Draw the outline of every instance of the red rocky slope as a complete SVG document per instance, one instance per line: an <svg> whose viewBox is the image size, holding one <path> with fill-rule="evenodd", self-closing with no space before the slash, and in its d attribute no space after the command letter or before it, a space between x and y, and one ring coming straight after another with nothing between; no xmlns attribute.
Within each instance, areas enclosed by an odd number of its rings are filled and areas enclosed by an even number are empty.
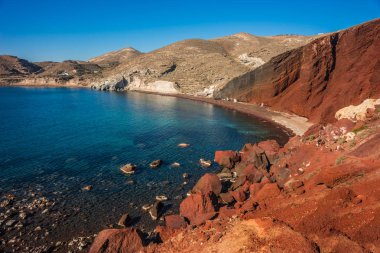
<svg viewBox="0 0 380 253"><path fill-rule="evenodd" d="M321 37L302 47L289 51L274 58L269 62L261 67L231 81L214 96L221 98L227 97L259 104L263 103L277 110L291 112L308 118L313 122L333 122L336 110L351 104L358 104L367 98L380 98L380 18L372 21L338 32Z"/></svg>

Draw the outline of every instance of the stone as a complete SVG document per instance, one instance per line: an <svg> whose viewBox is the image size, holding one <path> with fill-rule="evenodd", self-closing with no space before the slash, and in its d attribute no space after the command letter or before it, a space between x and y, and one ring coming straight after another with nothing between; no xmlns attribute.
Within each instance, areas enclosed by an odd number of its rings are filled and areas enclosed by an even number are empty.
<svg viewBox="0 0 380 253"><path fill-rule="evenodd" d="M203 224L208 220L214 218L216 215L216 207L217 201L215 195L211 192L206 195L199 193L192 194L182 201L180 205L180 215L188 219L191 225L195 225L197 226Z"/></svg>
<svg viewBox="0 0 380 253"><path fill-rule="evenodd" d="M16 220L8 220L5 224L6 227L12 227L16 224Z"/></svg>
<svg viewBox="0 0 380 253"><path fill-rule="evenodd" d="M295 190L303 186L304 184L301 180L297 180L293 178L291 179L284 184L284 190L288 192L294 191Z"/></svg>
<svg viewBox="0 0 380 253"><path fill-rule="evenodd" d="M133 228L131 229L107 229L100 232L96 237L90 248L89 253L112 253L116 252L121 253L131 253L140 252L143 248L143 244L142 235L140 231Z"/></svg>
<svg viewBox="0 0 380 253"><path fill-rule="evenodd" d="M185 148L190 146L190 144L185 143L181 143L177 145L179 146L177 147Z"/></svg>
<svg viewBox="0 0 380 253"><path fill-rule="evenodd" d="M183 173L182 176L184 179L188 179L189 178L189 174L187 173Z"/></svg>
<svg viewBox="0 0 380 253"><path fill-rule="evenodd" d="M121 171L125 174L131 174L135 173L136 167L137 166L131 163L129 163L125 165L120 168Z"/></svg>
<svg viewBox="0 0 380 253"><path fill-rule="evenodd" d="M256 168L253 164L248 164L243 170L241 174L246 177L246 179L252 183L256 183L260 182L263 177L264 176L262 172Z"/></svg>
<svg viewBox="0 0 380 253"><path fill-rule="evenodd" d="M173 229L185 228L187 225L187 223L183 217L179 215L168 215L164 217L164 220L167 227Z"/></svg>
<svg viewBox="0 0 380 253"><path fill-rule="evenodd" d="M267 141L262 141L258 143L258 147L264 150L265 153L270 163L270 164L274 164L278 158L278 153L280 149L280 145L274 140L265 140Z"/></svg>
<svg viewBox="0 0 380 253"><path fill-rule="evenodd" d="M158 159L159 160L153 160L155 161L151 162L149 166L154 169L154 168L158 168L162 163L162 160Z"/></svg>
<svg viewBox="0 0 380 253"><path fill-rule="evenodd" d="M26 219L27 215L25 212L20 212L19 214L19 218L23 220Z"/></svg>
<svg viewBox="0 0 380 253"><path fill-rule="evenodd" d="M124 213L120 219L119 218L118 225L122 227L126 227L128 224L130 220L130 217L128 213L125 213L125 215Z"/></svg>
<svg viewBox="0 0 380 253"><path fill-rule="evenodd" d="M259 200L263 200L276 197L280 194L280 191L276 183L267 183L258 191L255 197L255 199Z"/></svg>
<svg viewBox="0 0 380 253"><path fill-rule="evenodd" d="M264 149L260 148L257 144L245 144L245 145L242 150L241 155L241 160L246 162L251 163L257 168L262 168L269 171L270 163L265 153Z"/></svg>
<svg viewBox="0 0 380 253"><path fill-rule="evenodd" d="M179 167L182 165L180 164L181 163L175 162L171 164L171 167Z"/></svg>
<svg viewBox="0 0 380 253"><path fill-rule="evenodd" d="M221 199L222 203L227 204L229 204L233 202L234 200L234 199L230 192L225 192L227 193L220 193L219 198Z"/></svg>
<svg viewBox="0 0 380 253"><path fill-rule="evenodd" d="M162 202L158 201L156 201L149 210L149 213L152 219L152 220L156 220L160 217L162 209L163 209L163 205Z"/></svg>
<svg viewBox="0 0 380 253"><path fill-rule="evenodd" d="M169 200L167 199L169 198L164 195L159 195L154 198L158 201L164 201Z"/></svg>
<svg viewBox="0 0 380 253"><path fill-rule="evenodd" d="M207 173L201 177L193 188L192 191L194 193L198 193L207 194L208 192L212 192L217 196L221 193L222 187L219 177L215 174L209 173Z"/></svg>
<svg viewBox="0 0 380 253"><path fill-rule="evenodd" d="M93 187L91 185L87 185L83 187L82 190L84 191L88 191L92 190Z"/></svg>
<svg viewBox="0 0 380 253"><path fill-rule="evenodd" d="M240 160L240 157L236 151L226 150L228 151L217 151L215 152L214 161L220 165L220 166L231 169L235 164L237 162Z"/></svg>
<svg viewBox="0 0 380 253"><path fill-rule="evenodd" d="M245 201L246 199L246 194L242 189L238 189L240 190L237 190L230 192L232 196L237 202L241 203Z"/></svg>
<svg viewBox="0 0 380 253"><path fill-rule="evenodd" d="M153 205L151 204L144 204L142 207L143 210L146 211L147 211L152 208Z"/></svg>
<svg viewBox="0 0 380 253"><path fill-rule="evenodd" d="M211 160L206 160L202 158L199 160L199 161L202 167L207 168L209 168L210 167L212 163Z"/></svg>

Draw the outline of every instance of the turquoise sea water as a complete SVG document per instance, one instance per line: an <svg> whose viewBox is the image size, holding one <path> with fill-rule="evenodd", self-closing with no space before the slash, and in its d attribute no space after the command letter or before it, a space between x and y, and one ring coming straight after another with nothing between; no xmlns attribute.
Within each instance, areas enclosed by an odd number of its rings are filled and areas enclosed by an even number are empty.
<svg viewBox="0 0 380 253"><path fill-rule="evenodd" d="M55 212L65 213L51 240L62 237L67 239L79 234L93 233L110 224L115 224L120 216L126 211L136 218L136 224L150 229L158 223L150 220L149 216L141 211L141 205L154 202L155 196L163 194L169 197L166 207L168 213L177 211L179 201L205 172L219 170L216 165L208 169L200 168L198 160L203 158L212 160L215 150L227 149L238 150L245 143L274 138L282 142L287 138L285 133L277 127L237 112L220 108L213 105L172 97L138 93L118 93L100 92L84 89L46 88L24 88L2 87L0 91L0 196L10 192L19 197L33 193L56 201ZM126 176L119 172L120 166L129 162L137 164L138 170L134 176ZM155 170L149 168L149 163L156 159L162 159L164 163L161 167ZM184 185L182 175L185 171L191 175L188 184ZM86 192L80 190L84 185L93 185L93 190ZM178 148L178 143L190 143L189 148ZM174 162L179 162L182 166L176 169L169 166ZM49 226L49 215L44 218L45 226ZM134 179L135 184L130 184L129 179ZM39 222L31 220L31 226L37 226L32 222Z"/></svg>

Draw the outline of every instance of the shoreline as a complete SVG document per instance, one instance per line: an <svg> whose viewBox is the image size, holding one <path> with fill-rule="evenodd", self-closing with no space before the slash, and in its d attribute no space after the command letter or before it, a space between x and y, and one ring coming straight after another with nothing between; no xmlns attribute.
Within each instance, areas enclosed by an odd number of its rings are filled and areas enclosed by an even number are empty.
<svg viewBox="0 0 380 253"><path fill-rule="evenodd" d="M234 102L222 100L217 100L210 98L193 96L185 94L170 94L154 92L144 91L132 91L137 92L157 95L174 97L186 99L215 105L223 108L240 112L265 121L269 121L271 123L280 127L288 136L298 135L302 135L315 123L309 122L307 118L296 115L283 112L273 111L266 107L262 107L254 104L245 103L241 102Z"/></svg>
<svg viewBox="0 0 380 253"><path fill-rule="evenodd" d="M227 109L237 111L262 120L271 122L271 123L280 127L288 136L303 135L313 123L309 122L307 118L292 114L271 110L267 107L263 107L253 104L220 100L216 100L211 98L194 96L180 93L176 94L164 93L150 91L136 90L131 91L120 91L123 92L136 92L157 95L175 97L211 104ZM91 89L91 86L75 85L49 85L43 84L39 85L27 84L13 84L11 85L0 85L2 87L32 87L55 88L82 88Z"/></svg>

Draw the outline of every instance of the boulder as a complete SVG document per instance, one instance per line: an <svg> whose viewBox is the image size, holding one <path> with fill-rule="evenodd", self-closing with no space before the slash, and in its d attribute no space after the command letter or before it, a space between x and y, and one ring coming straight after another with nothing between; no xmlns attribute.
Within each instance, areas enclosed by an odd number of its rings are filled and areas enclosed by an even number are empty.
<svg viewBox="0 0 380 253"><path fill-rule="evenodd" d="M244 176L246 176L246 179L252 183L256 183L260 182L263 177L264 176L262 172L256 168L253 164L248 164L243 170L241 174Z"/></svg>
<svg viewBox="0 0 380 253"><path fill-rule="evenodd" d="M250 185L249 190L251 196L257 195L256 194L262 187L262 185L258 183L254 183Z"/></svg>
<svg viewBox="0 0 380 253"><path fill-rule="evenodd" d="M180 215L188 219L191 225L195 225L197 226L203 224L207 220L214 218L216 215L216 205L217 203L215 195L211 192L205 194L197 193L189 195L180 205Z"/></svg>
<svg viewBox="0 0 380 253"><path fill-rule="evenodd" d="M153 220L157 220L161 214L161 212L163 208L163 203L160 201L156 201L153 205L149 210L149 213L151 217Z"/></svg>
<svg viewBox="0 0 380 253"><path fill-rule="evenodd" d="M221 193L219 196L220 200L221 198L221 203L228 204L232 203L234 200L234 199L230 192L225 192L227 193Z"/></svg>
<svg viewBox="0 0 380 253"><path fill-rule="evenodd" d="M248 178L244 175L242 175L238 177L233 183L230 187L229 189L231 190L235 190L242 186L246 183L247 179Z"/></svg>
<svg viewBox="0 0 380 253"><path fill-rule="evenodd" d="M151 162L149 166L151 167L149 168L157 168L162 164L162 160L158 159L159 160L155 160Z"/></svg>
<svg viewBox="0 0 380 253"><path fill-rule="evenodd" d="M118 222L118 225L124 227L126 227L127 226L129 221L130 221L130 217L128 213L125 213L125 215L124 213Z"/></svg>
<svg viewBox="0 0 380 253"><path fill-rule="evenodd" d="M297 180L292 178L293 179L291 179L284 184L284 190L288 192L291 192L303 186L304 184L301 180Z"/></svg>
<svg viewBox="0 0 380 253"><path fill-rule="evenodd" d="M139 252L143 247L143 242L140 230L132 229L107 229L102 231L101 231L95 239L88 253L116 253L114 252L123 253L132 253Z"/></svg>
<svg viewBox="0 0 380 253"><path fill-rule="evenodd" d="M240 189L230 192L232 196L237 202L241 203L245 201L246 199L246 194L243 189Z"/></svg>
<svg viewBox="0 0 380 253"><path fill-rule="evenodd" d="M267 183L258 191L255 197L255 200L263 200L276 197L277 196L280 194L280 191L276 183Z"/></svg>
<svg viewBox="0 0 380 253"><path fill-rule="evenodd" d="M178 147L185 148L190 146L190 144L184 143L180 143L179 142Z"/></svg>
<svg viewBox="0 0 380 253"><path fill-rule="evenodd" d="M211 160L206 160L202 158L199 160L199 161L202 167L207 168L209 168L212 164Z"/></svg>
<svg viewBox="0 0 380 253"><path fill-rule="evenodd" d="M258 145L259 148L263 149L270 163L270 164L274 164L278 158L278 153L280 149L280 145L274 140L267 140L265 141L259 142Z"/></svg>
<svg viewBox="0 0 380 253"><path fill-rule="evenodd" d="M231 217L237 214L238 212L238 210L232 207L224 206L220 208L219 211L218 219L220 218Z"/></svg>
<svg viewBox="0 0 380 253"><path fill-rule="evenodd" d="M134 173L136 169L136 165L132 164L133 163L129 163L124 165L120 168L121 172L123 172L125 174L132 174Z"/></svg>
<svg viewBox="0 0 380 253"><path fill-rule="evenodd" d="M235 151L227 150L229 151L217 151L215 152L214 161L220 165L220 166L228 168L232 168L235 164L237 162L240 160L239 154Z"/></svg>
<svg viewBox="0 0 380 253"><path fill-rule="evenodd" d="M192 190L193 193L199 193L206 194L209 192L213 192L217 197L220 193L222 188L222 185L219 178L216 174L208 173L207 173L199 179L197 183Z"/></svg>
<svg viewBox="0 0 380 253"><path fill-rule="evenodd" d="M185 228L187 225L187 223L183 217L179 215L168 215L164 217L165 223L168 228L174 229Z"/></svg>
<svg viewBox="0 0 380 253"><path fill-rule="evenodd" d="M260 148L257 144L246 144L243 148L241 154L241 160L246 162L251 163L256 167L258 168L262 168L269 171L270 163L265 153L264 149Z"/></svg>

